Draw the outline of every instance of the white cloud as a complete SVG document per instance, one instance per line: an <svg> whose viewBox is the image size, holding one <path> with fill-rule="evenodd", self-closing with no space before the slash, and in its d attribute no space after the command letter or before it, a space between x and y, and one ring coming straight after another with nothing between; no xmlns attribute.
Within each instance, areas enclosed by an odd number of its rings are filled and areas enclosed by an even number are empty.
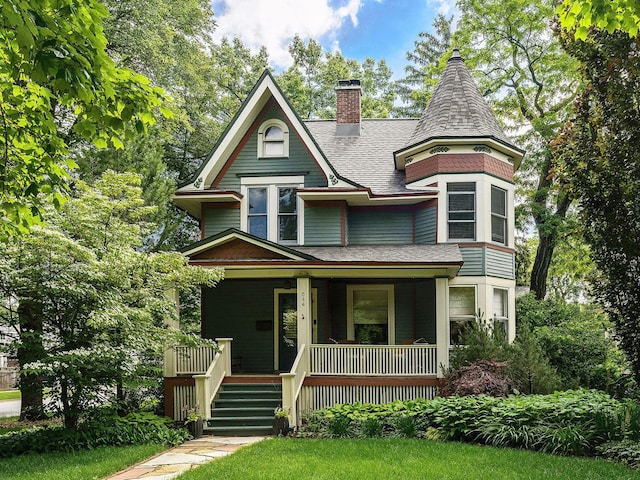
<svg viewBox="0 0 640 480"><path fill-rule="evenodd" d="M362 0L340 0L339 2L328 0L213 0L213 7L217 23L214 38L238 36L252 51L257 51L263 44L267 49L274 66L284 68L290 65L292 60L287 50L289 44L294 35L298 34L305 40L310 38L337 46L336 33L348 18L356 28L358 24L357 16L362 4Z"/></svg>

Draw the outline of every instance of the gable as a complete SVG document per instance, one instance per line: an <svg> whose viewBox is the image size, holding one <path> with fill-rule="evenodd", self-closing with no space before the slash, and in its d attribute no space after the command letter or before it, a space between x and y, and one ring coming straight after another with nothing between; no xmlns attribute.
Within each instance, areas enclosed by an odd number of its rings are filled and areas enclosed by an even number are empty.
<svg viewBox="0 0 640 480"><path fill-rule="evenodd" d="M191 260L213 259L226 260L281 260L290 258L281 254L254 244L245 241L238 238L236 238L224 243L207 249L195 255L191 256Z"/></svg>
<svg viewBox="0 0 640 480"><path fill-rule="evenodd" d="M304 176L304 187L326 187L328 183L324 173L280 107L272 97L262 110L218 175L213 181L211 188L226 190L239 190L242 177ZM286 124L290 132L288 141L289 153L288 157L278 157L258 158L258 130L261 124L270 119L278 119Z"/></svg>

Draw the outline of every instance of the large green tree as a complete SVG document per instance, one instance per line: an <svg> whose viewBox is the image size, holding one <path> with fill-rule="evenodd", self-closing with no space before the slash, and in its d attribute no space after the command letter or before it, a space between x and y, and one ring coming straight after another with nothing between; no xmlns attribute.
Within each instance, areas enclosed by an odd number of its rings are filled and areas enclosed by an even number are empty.
<svg viewBox="0 0 640 480"><path fill-rule="evenodd" d="M565 0L559 5L557 10L561 24L566 29L573 30L576 39L586 39L590 28L595 27L611 33L617 30L625 32L632 36L636 36L640 28L640 2L636 0L573 0L569 1Z"/></svg>
<svg viewBox="0 0 640 480"><path fill-rule="evenodd" d="M108 171L91 187L79 182L74 196L58 212L50 211L46 227L34 227L31 234L0 248L0 259L4 274L0 283L0 320L15 330L15 345L21 365L22 374L40 379L50 390L54 409L59 405L67 426L74 427L88 406L105 403L123 402L143 375L144 359L155 359L156 365L162 357L162 351L170 342L184 338L179 331L166 326L176 319L176 306L169 294L171 290L193 284L212 285L221 279L223 273L216 269L203 269L188 266L186 258L177 253L145 253L140 250L144 237L151 230L147 220L154 207L146 206L141 196L140 177L134 174L118 174ZM26 330L23 325L34 325Z"/></svg>
<svg viewBox="0 0 640 480"><path fill-rule="evenodd" d="M384 60L377 61L368 57L360 63L353 59L347 59L338 52L325 52L319 43L312 39L305 42L297 34L288 49L293 59L293 65L277 77L280 85L301 118L335 118L335 90L339 80L360 79L362 91L362 118L387 118L394 110L394 101L397 96L395 82L391 79L392 72Z"/></svg>
<svg viewBox="0 0 640 480"><path fill-rule="evenodd" d="M89 140L98 148L110 146L121 148L125 139L137 131L143 131L156 120L154 110L162 101L161 90L149 84L146 78L128 69L116 67L107 54L103 25L107 12L97 0L1 0L0 5L0 241L16 233L27 231L31 225L39 221L44 204L62 204L70 171L76 166L68 154L70 144L77 139Z"/></svg>
<svg viewBox="0 0 640 480"><path fill-rule="evenodd" d="M558 141L557 150L564 178L578 199L586 238L593 252L593 258L601 274L597 279L594 294L606 307L615 325L621 344L633 366L636 380L640 380L640 254L640 155L638 148L640 141L640 37L630 37L627 33L592 30L585 40L576 40L572 34L563 34L566 50L579 60L587 83L576 103L574 119L567 123L564 134Z"/></svg>

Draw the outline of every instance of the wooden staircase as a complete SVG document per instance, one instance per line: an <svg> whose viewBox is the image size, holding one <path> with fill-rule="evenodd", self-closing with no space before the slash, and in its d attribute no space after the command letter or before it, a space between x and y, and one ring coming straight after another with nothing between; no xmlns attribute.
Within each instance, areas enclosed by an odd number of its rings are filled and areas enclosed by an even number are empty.
<svg viewBox="0 0 640 480"><path fill-rule="evenodd" d="M225 436L245 436L268 435L272 434L272 426L274 418L274 409L280 406L282 402L282 387L280 383L272 382L264 382L258 383L247 381L242 383L230 382L223 383L211 407L211 417L204 429L205 434Z"/></svg>

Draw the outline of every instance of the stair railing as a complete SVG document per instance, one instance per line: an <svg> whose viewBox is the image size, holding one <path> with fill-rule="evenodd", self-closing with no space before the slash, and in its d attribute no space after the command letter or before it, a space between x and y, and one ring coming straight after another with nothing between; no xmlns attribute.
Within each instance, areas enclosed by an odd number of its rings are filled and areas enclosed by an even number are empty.
<svg viewBox="0 0 640 480"><path fill-rule="evenodd" d="M206 372L202 375L194 375L195 385L195 395L198 413L206 419L211 418L211 405L225 377L231 374L231 346L232 338L217 338L216 341L218 347L218 351L213 359Z"/></svg>
<svg viewBox="0 0 640 480"><path fill-rule="evenodd" d="M297 400L304 381L305 377L309 375L310 369L310 358L307 346L304 343L299 350L297 356L289 373L281 373L282 385L282 408L289 412L292 426L297 426L299 421L297 409Z"/></svg>

